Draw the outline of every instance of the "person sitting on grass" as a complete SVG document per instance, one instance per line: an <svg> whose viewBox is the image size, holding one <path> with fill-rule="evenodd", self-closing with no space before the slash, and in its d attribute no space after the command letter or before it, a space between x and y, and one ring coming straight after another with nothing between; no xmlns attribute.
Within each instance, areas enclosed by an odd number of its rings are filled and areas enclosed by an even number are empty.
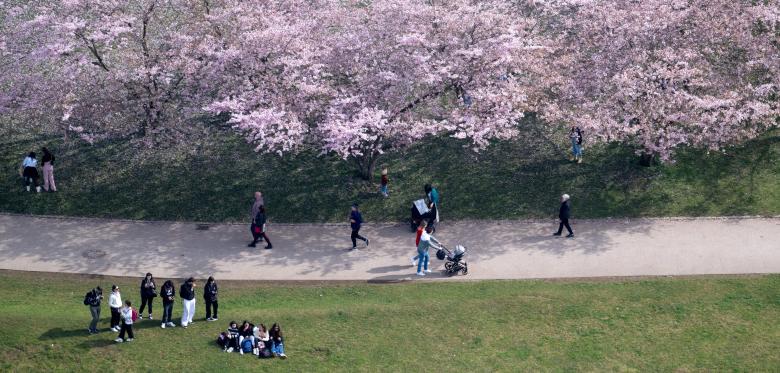
<svg viewBox="0 0 780 373"><path fill-rule="evenodd" d="M254 335L256 343L256 347L254 351L255 355L260 355L262 350L270 349L269 343L270 339L267 329L264 324L260 323L259 326L254 328Z"/></svg>
<svg viewBox="0 0 780 373"><path fill-rule="evenodd" d="M253 347L255 345L254 334L254 325L246 320L244 320L239 330L239 339L238 341L240 347L245 339L251 339ZM239 349L241 354L244 353L243 349Z"/></svg>
<svg viewBox="0 0 780 373"><path fill-rule="evenodd" d="M284 340L282 331L280 326L278 323L274 323L270 331L271 349L274 356L284 359L286 358L284 351Z"/></svg>
<svg viewBox="0 0 780 373"><path fill-rule="evenodd" d="M224 351L229 353L234 351L234 349L239 349L239 329L235 321L231 321L227 330L227 341L224 347Z"/></svg>

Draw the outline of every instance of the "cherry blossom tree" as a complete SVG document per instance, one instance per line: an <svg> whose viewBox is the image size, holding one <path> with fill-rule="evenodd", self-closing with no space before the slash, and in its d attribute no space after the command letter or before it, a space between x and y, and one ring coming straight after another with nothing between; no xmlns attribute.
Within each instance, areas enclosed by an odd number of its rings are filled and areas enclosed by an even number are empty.
<svg viewBox="0 0 780 373"><path fill-rule="evenodd" d="M596 138L608 141L622 141L636 144L646 164L654 155L665 161L672 159L674 150L681 146L701 147L716 150L757 136L777 122L780 81L780 4L776 1L683 0L608 1L550 1L538 4L541 18L560 20L548 23L559 38L558 58L551 60L562 78L543 114L549 120L578 125Z"/></svg>

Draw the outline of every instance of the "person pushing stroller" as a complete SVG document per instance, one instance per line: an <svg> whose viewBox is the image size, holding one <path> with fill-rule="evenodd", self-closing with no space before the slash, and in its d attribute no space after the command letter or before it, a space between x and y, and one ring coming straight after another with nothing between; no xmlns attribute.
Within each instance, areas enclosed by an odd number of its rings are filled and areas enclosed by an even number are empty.
<svg viewBox="0 0 780 373"><path fill-rule="evenodd" d="M431 273L432 271L428 267L430 259L429 250L431 247L441 251L442 245L436 238L431 235L432 231L432 228L429 224L425 229L421 235L419 243L417 247L418 251L417 276L425 276L425 273Z"/></svg>

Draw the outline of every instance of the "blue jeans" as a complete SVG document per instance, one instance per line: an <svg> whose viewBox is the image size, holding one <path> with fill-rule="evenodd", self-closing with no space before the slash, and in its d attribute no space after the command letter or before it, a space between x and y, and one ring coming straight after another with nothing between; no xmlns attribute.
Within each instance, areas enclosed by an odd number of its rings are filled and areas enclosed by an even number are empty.
<svg viewBox="0 0 780 373"><path fill-rule="evenodd" d="M578 143L576 139L571 139L572 145L572 150L574 157L581 157L582 155L582 146L579 144Z"/></svg>
<svg viewBox="0 0 780 373"><path fill-rule="evenodd" d="M271 352L278 355L280 354L284 354L284 346L282 342L276 343L278 342L274 342L272 343Z"/></svg>
<svg viewBox="0 0 780 373"><path fill-rule="evenodd" d="M380 193L385 194L385 195L388 194L388 185L380 185Z"/></svg>
<svg viewBox="0 0 780 373"><path fill-rule="evenodd" d="M428 250L424 250L426 251L418 251L418 258L419 258L417 267L417 271L418 273L422 271L423 265L425 270L428 270L429 257L429 253Z"/></svg>

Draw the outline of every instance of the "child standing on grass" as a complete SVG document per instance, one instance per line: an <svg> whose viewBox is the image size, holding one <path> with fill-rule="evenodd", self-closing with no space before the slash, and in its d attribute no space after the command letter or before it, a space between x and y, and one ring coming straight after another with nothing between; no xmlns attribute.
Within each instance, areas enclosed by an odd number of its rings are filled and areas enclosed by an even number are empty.
<svg viewBox="0 0 780 373"><path fill-rule="evenodd" d="M133 324L134 320L137 315L133 309L131 305L131 301L125 300L125 306L121 310L121 322L120 333L118 337L114 342L121 343L125 341L134 341ZM127 333L127 339L124 338Z"/></svg>
<svg viewBox="0 0 780 373"><path fill-rule="evenodd" d="M389 181L388 176L388 168L385 166L383 166L381 173L380 189L380 193L385 197L389 197L388 186Z"/></svg>

